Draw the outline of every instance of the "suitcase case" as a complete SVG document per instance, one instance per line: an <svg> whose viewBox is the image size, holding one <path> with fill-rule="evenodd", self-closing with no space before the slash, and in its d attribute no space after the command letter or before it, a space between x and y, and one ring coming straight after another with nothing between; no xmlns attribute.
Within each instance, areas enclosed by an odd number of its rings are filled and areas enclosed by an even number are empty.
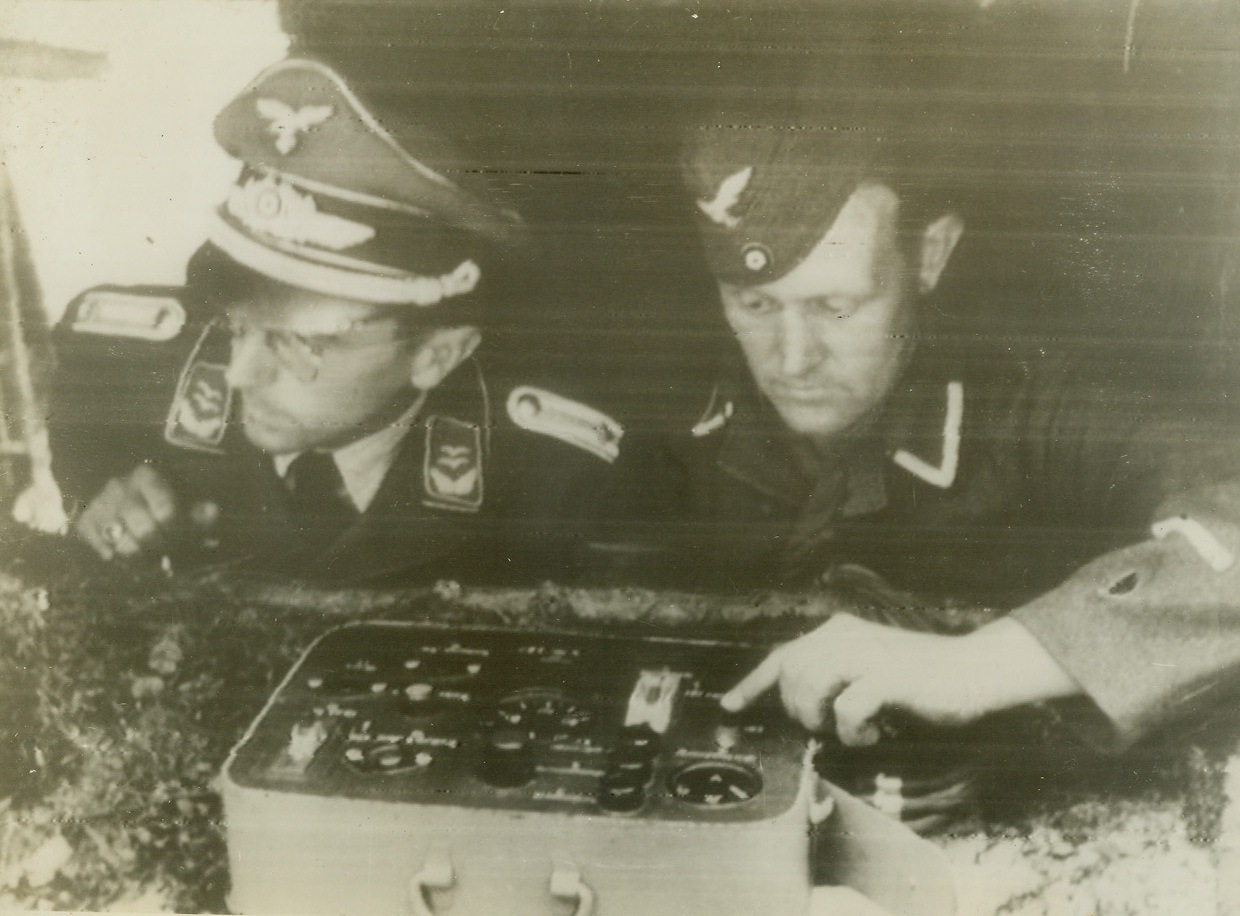
<svg viewBox="0 0 1240 916"><path fill-rule="evenodd" d="M950 888L933 853L903 828L830 787L813 773L811 747L772 701L733 718L722 714L717 698L766 654L763 645L613 633L592 635L372 621L332 629L307 650L230 756L222 775L232 885L229 906L242 913L451 913L457 916L625 916L710 916L805 913L817 858L835 861L833 880L852 883L903 912L941 913Z"/></svg>

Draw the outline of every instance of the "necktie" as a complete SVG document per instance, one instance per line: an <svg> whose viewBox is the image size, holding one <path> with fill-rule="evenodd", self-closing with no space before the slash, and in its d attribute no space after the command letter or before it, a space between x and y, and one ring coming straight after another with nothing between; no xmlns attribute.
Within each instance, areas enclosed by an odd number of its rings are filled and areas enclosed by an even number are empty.
<svg viewBox="0 0 1240 916"><path fill-rule="evenodd" d="M291 463L285 479L290 492L290 512L305 549L323 549L333 542L359 515L349 498L337 466L329 453L309 451L302 454Z"/></svg>

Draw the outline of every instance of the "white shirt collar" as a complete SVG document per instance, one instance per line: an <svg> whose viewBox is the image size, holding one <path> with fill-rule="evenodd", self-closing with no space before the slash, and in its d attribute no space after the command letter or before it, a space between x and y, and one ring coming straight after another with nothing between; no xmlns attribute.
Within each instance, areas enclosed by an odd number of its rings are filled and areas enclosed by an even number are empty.
<svg viewBox="0 0 1240 916"><path fill-rule="evenodd" d="M359 512L364 512L372 502L394 462L400 446L425 400L424 395L417 398L404 413L389 425L367 436L343 446L331 452L333 460L339 470L350 499ZM272 461L278 475L284 480L292 463L302 452L272 455Z"/></svg>

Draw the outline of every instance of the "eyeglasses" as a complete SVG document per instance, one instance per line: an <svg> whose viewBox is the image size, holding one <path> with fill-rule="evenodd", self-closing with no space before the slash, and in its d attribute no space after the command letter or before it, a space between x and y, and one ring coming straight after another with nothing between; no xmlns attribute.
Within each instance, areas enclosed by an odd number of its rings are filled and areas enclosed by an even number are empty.
<svg viewBox="0 0 1240 916"><path fill-rule="evenodd" d="M366 326L392 321L390 317L382 315L348 321L330 333L307 333L253 323L238 315L228 315L215 319L214 326L231 337L234 345L254 335L259 336L264 347L282 368L303 384L313 382L319 375L325 362L334 353L390 343L402 338L377 329L366 334Z"/></svg>

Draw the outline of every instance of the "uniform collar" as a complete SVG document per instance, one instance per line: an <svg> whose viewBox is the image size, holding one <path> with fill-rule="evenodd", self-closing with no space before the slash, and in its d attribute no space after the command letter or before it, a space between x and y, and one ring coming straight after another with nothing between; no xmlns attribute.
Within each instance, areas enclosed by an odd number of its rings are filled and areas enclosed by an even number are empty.
<svg viewBox="0 0 1240 916"><path fill-rule="evenodd" d="M875 429L842 442L837 461L823 461L789 431L765 397L755 387L744 364L738 364L725 374L713 397L712 407L694 429L698 438L721 437L716 460L719 470L768 497L795 508L829 497L846 516L876 511L887 502L881 471L882 457L881 441Z"/></svg>
<svg viewBox="0 0 1240 916"><path fill-rule="evenodd" d="M928 372L914 364L894 390L882 415L877 418L871 430L842 445L838 462L816 465L805 456L805 450L753 383L747 369L740 360L726 368L706 410L692 431L697 438L720 437L717 465L725 473L763 494L795 507L803 506L824 484L844 487L839 496L840 513L846 517L876 512L887 504L885 473L890 464L937 488L948 489L954 484L959 465L964 403L964 382L937 372Z"/></svg>
<svg viewBox="0 0 1240 916"><path fill-rule="evenodd" d="M886 440L890 461L907 473L940 489L949 490L955 482L959 467L964 420L965 388L963 379L947 377L913 377L894 392L888 413Z"/></svg>
<svg viewBox="0 0 1240 916"><path fill-rule="evenodd" d="M332 451L331 456L340 474L350 500L359 512L364 512L369 507L396 458L399 449L427 398L423 393L394 421L381 429ZM278 475L284 480L291 465L302 452L272 456L272 461Z"/></svg>
<svg viewBox="0 0 1240 916"><path fill-rule="evenodd" d="M444 382L430 393L426 406L422 413L423 417L440 416L453 418L461 422L489 429L492 423L490 393L480 365L472 356L455 369Z"/></svg>
<svg viewBox="0 0 1240 916"><path fill-rule="evenodd" d="M471 509L480 505L483 490L482 467L490 421L490 406L480 369L472 358L450 375L441 386L415 400L396 420L378 431L331 452L352 503L359 512L366 511L379 494L389 473L412 431L419 439L408 447L422 447L422 474L416 483L421 501L436 507ZM271 463L281 480L301 452L270 456Z"/></svg>

